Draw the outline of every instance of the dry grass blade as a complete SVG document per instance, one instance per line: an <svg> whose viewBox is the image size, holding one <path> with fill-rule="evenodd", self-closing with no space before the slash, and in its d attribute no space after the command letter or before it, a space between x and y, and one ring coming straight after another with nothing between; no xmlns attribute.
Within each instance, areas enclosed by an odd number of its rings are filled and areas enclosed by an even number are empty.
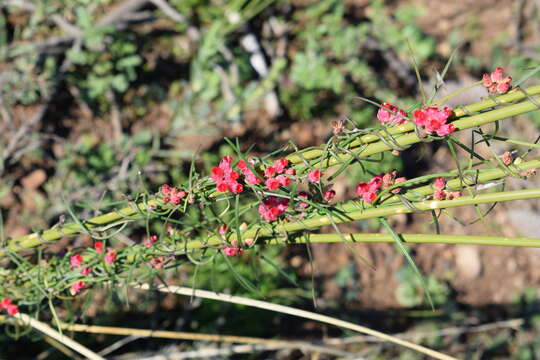
<svg viewBox="0 0 540 360"><path fill-rule="evenodd" d="M183 340L208 341L215 342L238 343L257 345L263 345L268 348L277 349L289 348L321 353L344 357L351 357L355 354L340 350L312 344L301 341L292 341L251 337L195 333L145 329L127 328L78 324L70 324L62 323L60 326L64 329L70 331L112 335L128 335L138 338L157 338Z"/></svg>
<svg viewBox="0 0 540 360"><path fill-rule="evenodd" d="M73 340L61 334L47 325L23 313L20 313L16 315L15 314L14 318L25 324L31 326L34 330L38 331L51 338L63 345L70 348L78 353L82 355L86 358L92 360L105 360L105 359L89 349Z"/></svg>
<svg viewBox="0 0 540 360"><path fill-rule="evenodd" d="M282 313L317 321L358 332L374 336L381 339L416 351L436 359L447 360L456 360L455 358L425 347L413 343L360 325L337 319L328 316L273 303L220 293L178 286L166 286L160 285L154 286L147 284L134 284L133 287L144 290L155 290L166 293L170 293L179 295L192 296L244 305Z"/></svg>

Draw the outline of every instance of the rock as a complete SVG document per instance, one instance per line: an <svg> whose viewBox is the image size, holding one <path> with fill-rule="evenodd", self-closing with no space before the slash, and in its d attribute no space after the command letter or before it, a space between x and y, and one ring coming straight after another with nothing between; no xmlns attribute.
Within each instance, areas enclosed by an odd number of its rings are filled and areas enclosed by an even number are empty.
<svg viewBox="0 0 540 360"><path fill-rule="evenodd" d="M480 255L477 246L461 246L457 245L455 251L455 257L456 267L459 275L466 279L474 279L480 276L482 269L482 265Z"/></svg>

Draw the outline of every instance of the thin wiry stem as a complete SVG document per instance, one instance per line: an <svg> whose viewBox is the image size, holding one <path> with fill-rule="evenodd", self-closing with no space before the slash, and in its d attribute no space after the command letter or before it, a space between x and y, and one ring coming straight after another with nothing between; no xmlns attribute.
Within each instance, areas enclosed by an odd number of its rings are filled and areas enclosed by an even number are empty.
<svg viewBox="0 0 540 360"><path fill-rule="evenodd" d="M436 351L390 335L359 325L328 316L291 307L258 300L251 299L232 295L185 287L160 285L154 286L147 284L134 284L133 287L144 290L154 290L166 293L181 295L198 297L237 304L264 309L290 315L321 322L343 328L373 336L392 343L411 349L436 359L447 360L457 360L455 358Z"/></svg>

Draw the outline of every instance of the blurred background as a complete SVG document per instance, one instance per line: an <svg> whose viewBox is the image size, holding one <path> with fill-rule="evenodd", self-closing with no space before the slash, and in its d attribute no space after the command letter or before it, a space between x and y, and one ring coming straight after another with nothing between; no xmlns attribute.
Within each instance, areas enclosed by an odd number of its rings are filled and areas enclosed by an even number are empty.
<svg viewBox="0 0 540 360"><path fill-rule="evenodd" d="M0 208L6 236L15 237L59 223L69 202L83 219L100 213L100 209L165 183L180 184L186 180L192 158L203 172L216 164L221 156L231 153L222 137L238 138L243 147L257 154L269 153L292 141L300 148L322 144L331 136L331 120L349 118L360 127L374 127L376 108L357 99L357 95L407 109L419 101L419 88L432 89L454 49L459 48L444 82L443 94L462 89L499 65L516 80L540 63L540 1L530 0L394 1L278 0L0 0ZM539 304L540 254L537 249L436 245L412 246L416 262L426 275L438 309L430 311L415 276L391 244L354 245L377 270L371 271L343 244L312 245L311 260L305 246L267 247L264 254L299 285L295 287L271 265L254 280L268 301L314 310L313 293L317 299L316 310L389 333L406 333L407 338L465 359L540 359L540 308ZM96 290L80 301L90 324L320 341L341 341L342 348L365 358L421 359L418 354L320 324L233 305L161 295L134 294L130 307L110 292ZM540 237L538 201L496 207L489 217L466 228L450 216L440 222L444 233ZM199 350L195 358L202 358L205 350L224 347L210 342L132 339L74 334L77 340L113 359L140 359ZM394 169L408 177L447 170L452 161L445 146L422 145L369 166L377 173ZM222 262L205 268L185 263L171 276L181 283L249 296ZM37 334L16 340L2 333L0 337L0 359L62 359L67 357L44 342ZM540 111L500 123L505 134L534 140L540 125ZM233 355L225 351L216 358L326 359L336 357L286 349ZM392 219L395 230L405 232L433 232L430 216L416 215ZM341 200L351 196L351 186L364 176L358 166L333 186ZM118 236L125 245L139 242L145 233L135 226ZM477 102L487 95L477 87L449 105ZM231 261L239 273L250 276L252 255ZM378 231L378 222L353 224L355 230ZM61 242L55 250L83 243L82 237ZM462 209L456 215L468 221L475 217L474 209ZM418 84L412 59L414 54L424 83ZM520 180L511 180L509 187L532 186Z"/></svg>

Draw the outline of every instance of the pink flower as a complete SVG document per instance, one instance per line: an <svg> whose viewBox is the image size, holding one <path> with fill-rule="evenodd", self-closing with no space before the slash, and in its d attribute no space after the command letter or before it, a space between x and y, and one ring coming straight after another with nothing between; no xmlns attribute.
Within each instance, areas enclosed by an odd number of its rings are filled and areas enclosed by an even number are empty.
<svg viewBox="0 0 540 360"><path fill-rule="evenodd" d="M461 197L462 195L460 191L456 191L452 192L447 192L446 195L446 200L450 200Z"/></svg>
<svg viewBox="0 0 540 360"><path fill-rule="evenodd" d="M243 186L237 182L238 177L239 178L240 174L232 169L231 165L232 161L232 157L228 156L224 156L217 167L212 168L212 172L211 179L216 182L216 190L219 192L223 192L230 191L234 193L239 193L243 191ZM246 165L247 168L247 165L245 162L241 165Z"/></svg>
<svg viewBox="0 0 540 360"><path fill-rule="evenodd" d="M250 169L246 162L244 160L240 160L238 163L238 168L241 170L245 177L247 183L252 185L256 185L260 183L261 181Z"/></svg>
<svg viewBox="0 0 540 360"><path fill-rule="evenodd" d="M430 107L420 110L416 110L413 114L415 123L420 126L423 126L427 132L431 133L435 132L439 136L445 136L455 131L455 128L453 124L447 124L448 117L452 114L452 110L447 107L442 108L444 109L439 109L436 107Z"/></svg>
<svg viewBox="0 0 540 360"><path fill-rule="evenodd" d="M365 182L360 182L356 187L356 192L358 195L362 195L367 192L369 191L369 185Z"/></svg>
<svg viewBox="0 0 540 360"><path fill-rule="evenodd" d="M438 190L434 193L433 198L436 200L444 200L446 197L446 193L442 190Z"/></svg>
<svg viewBox="0 0 540 360"><path fill-rule="evenodd" d="M165 263L165 258L162 256L158 257L157 257L150 260L151 265L158 270L163 269L164 261Z"/></svg>
<svg viewBox="0 0 540 360"><path fill-rule="evenodd" d="M317 169L310 171L308 175L308 181L314 183L318 182L320 179L322 175L322 173Z"/></svg>
<svg viewBox="0 0 540 360"><path fill-rule="evenodd" d="M94 244L94 248L98 254L101 254L103 250L103 243L102 241L98 241Z"/></svg>
<svg viewBox="0 0 540 360"><path fill-rule="evenodd" d="M271 178L269 177L273 177L276 173L276 169L272 166L268 166L265 170L264 172L266 177Z"/></svg>
<svg viewBox="0 0 540 360"><path fill-rule="evenodd" d="M236 248L228 246L224 248L224 252L226 256L232 257L236 255Z"/></svg>
<svg viewBox="0 0 540 360"><path fill-rule="evenodd" d="M490 94L503 94L509 91L511 84L512 78L509 76L503 78L503 70L501 67L497 67L493 73L489 74L484 74L482 80L483 84L487 89Z"/></svg>
<svg viewBox="0 0 540 360"><path fill-rule="evenodd" d="M70 265L73 267L77 267L81 266L82 262L83 262L83 258L81 254L75 254L70 257Z"/></svg>
<svg viewBox="0 0 540 360"><path fill-rule="evenodd" d="M329 190L325 192L323 196L324 200L328 202L330 201L335 197L336 193L334 190Z"/></svg>
<svg viewBox="0 0 540 360"><path fill-rule="evenodd" d="M226 224L222 224L219 229L219 233L223 235L224 234L227 232L228 228L228 226Z"/></svg>
<svg viewBox="0 0 540 360"><path fill-rule="evenodd" d="M163 184L161 187L161 191L163 195L167 195L170 194L170 186L167 184Z"/></svg>
<svg viewBox="0 0 540 360"><path fill-rule="evenodd" d="M165 204L169 203L173 205L178 205L185 196L187 195L185 191L182 191L175 187L171 187L167 184L163 184L161 187L161 192L163 195L163 200Z"/></svg>
<svg viewBox="0 0 540 360"><path fill-rule="evenodd" d="M377 113L377 118L380 122L384 124L395 125L399 125L403 124L407 122L407 113L394 106L387 103L383 103L379 109Z"/></svg>
<svg viewBox="0 0 540 360"><path fill-rule="evenodd" d="M17 305L13 304L11 299L7 298L5 298L0 301L0 310L6 310L9 315L15 315L20 312L19 311Z"/></svg>
<svg viewBox="0 0 540 360"><path fill-rule="evenodd" d="M19 313L18 307L16 305L12 304L11 304L6 307L6 309L8 314L13 316Z"/></svg>
<svg viewBox="0 0 540 360"><path fill-rule="evenodd" d="M273 166L277 173L280 174L284 172L289 163L289 161L288 160L284 158L279 158L273 165Z"/></svg>
<svg viewBox="0 0 540 360"><path fill-rule="evenodd" d="M145 241L145 246L148 247L152 247L155 242L157 242L158 238L156 235L152 235L147 239Z"/></svg>
<svg viewBox="0 0 540 360"><path fill-rule="evenodd" d="M89 275L90 273L91 275L92 269L89 267L84 268L82 271L81 269L81 274L85 276Z"/></svg>
<svg viewBox="0 0 540 360"><path fill-rule="evenodd" d="M77 294L86 287L86 285L84 281L80 281L80 280L72 284L71 289L70 287L70 292L73 296Z"/></svg>
<svg viewBox="0 0 540 360"><path fill-rule="evenodd" d="M362 199L366 202L369 203L373 202L376 198L377 195L376 192L372 191L368 191L362 195Z"/></svg>
<svg viewBox="0 0 540 360"><path fill-rule="evenodd" d="M265 182L265 184L268 190L275 190L279 188L281 184L280 185L280 181L276 178L270 177Z"/></svg>
<svg viewBox="0 0 540 360"><path fill-rule="evenodd" d="M274 196L270 196L262 200L264 201L259 205L258 210L265 220L270 221L274 221L286 211L288 207L289 199Z"/></svg>
<svg viewBox="0 0 540 360"><path fill-rule="evenodd" d="M246 176L246 181L248 184L255 185L259 184L262 181L256 175L252 173L248 173Z"/></svg>
<svg viewBox="0 0 540 360"><path fill-rule="evenodd" d="M241 256L243 252L243 249L241 248L237 248L229 246L228 246L224 248L224 251L225 255L230 257L237 256Z"/></svg>
<svg viewBox="0 0 540 360"><path fill-rule="evenodd" d="M0 302L0 309L3 310L7 308L7 306L11 305L12 304L12 300L8 298L3 298Z"/></svg>
<svg viewBox="0 0 540 360"><path fill-rule="evenodd" d="M376 175L378 176L374 176L368 183L368 185L369 191L373 192L378 191L382 184L383 175Z"/></svg>
<svg viewBox="0 0 540 360"><path fill-rule="evenodd" d="M286 186L290 185L291 182L289 178L283 175L278 175L275 179L279 182L281 186Z"/></svg>
<svg viewBox="0 0 540 360"><path fill-rule="evenodd" d="M441 177L437 178L436 177L434 184L435 189L439 190L443 190L446 186L445 179Z"/></svg>
<svg viewBox="0 0 540 360"><path fill-rule="evenodd" d="M308 198L308 193L302 191L298 193L298 196L307 200ZM308 203L304 202L299 202L299 207L305 209L303 208L307 208L309 205Z"/></svg>
<svg viewBox="0 0 540 360"><path fill-rule="evenodd" d="M394 184L398 184L406 181L408 180L404 177L400 177L395 179ZM398 194L401 190L401 188L396 188L390 191L390 192L394 194Z"/></svg>
<svg viewBox="0 0 540 360"><path fill-rule="evenodd" d="M108 251L105 256L104 259L104 261L108 264L113 264L116 259L117 255L116 252L112 251Z"/></svg>
<svg viewBox="0 0 540 360"><path fill-rule="evenodd" d="M512 164L513 160L513 157L511 152L507 151L502 155L502 160L505 165L509 165Z"/></svg>

